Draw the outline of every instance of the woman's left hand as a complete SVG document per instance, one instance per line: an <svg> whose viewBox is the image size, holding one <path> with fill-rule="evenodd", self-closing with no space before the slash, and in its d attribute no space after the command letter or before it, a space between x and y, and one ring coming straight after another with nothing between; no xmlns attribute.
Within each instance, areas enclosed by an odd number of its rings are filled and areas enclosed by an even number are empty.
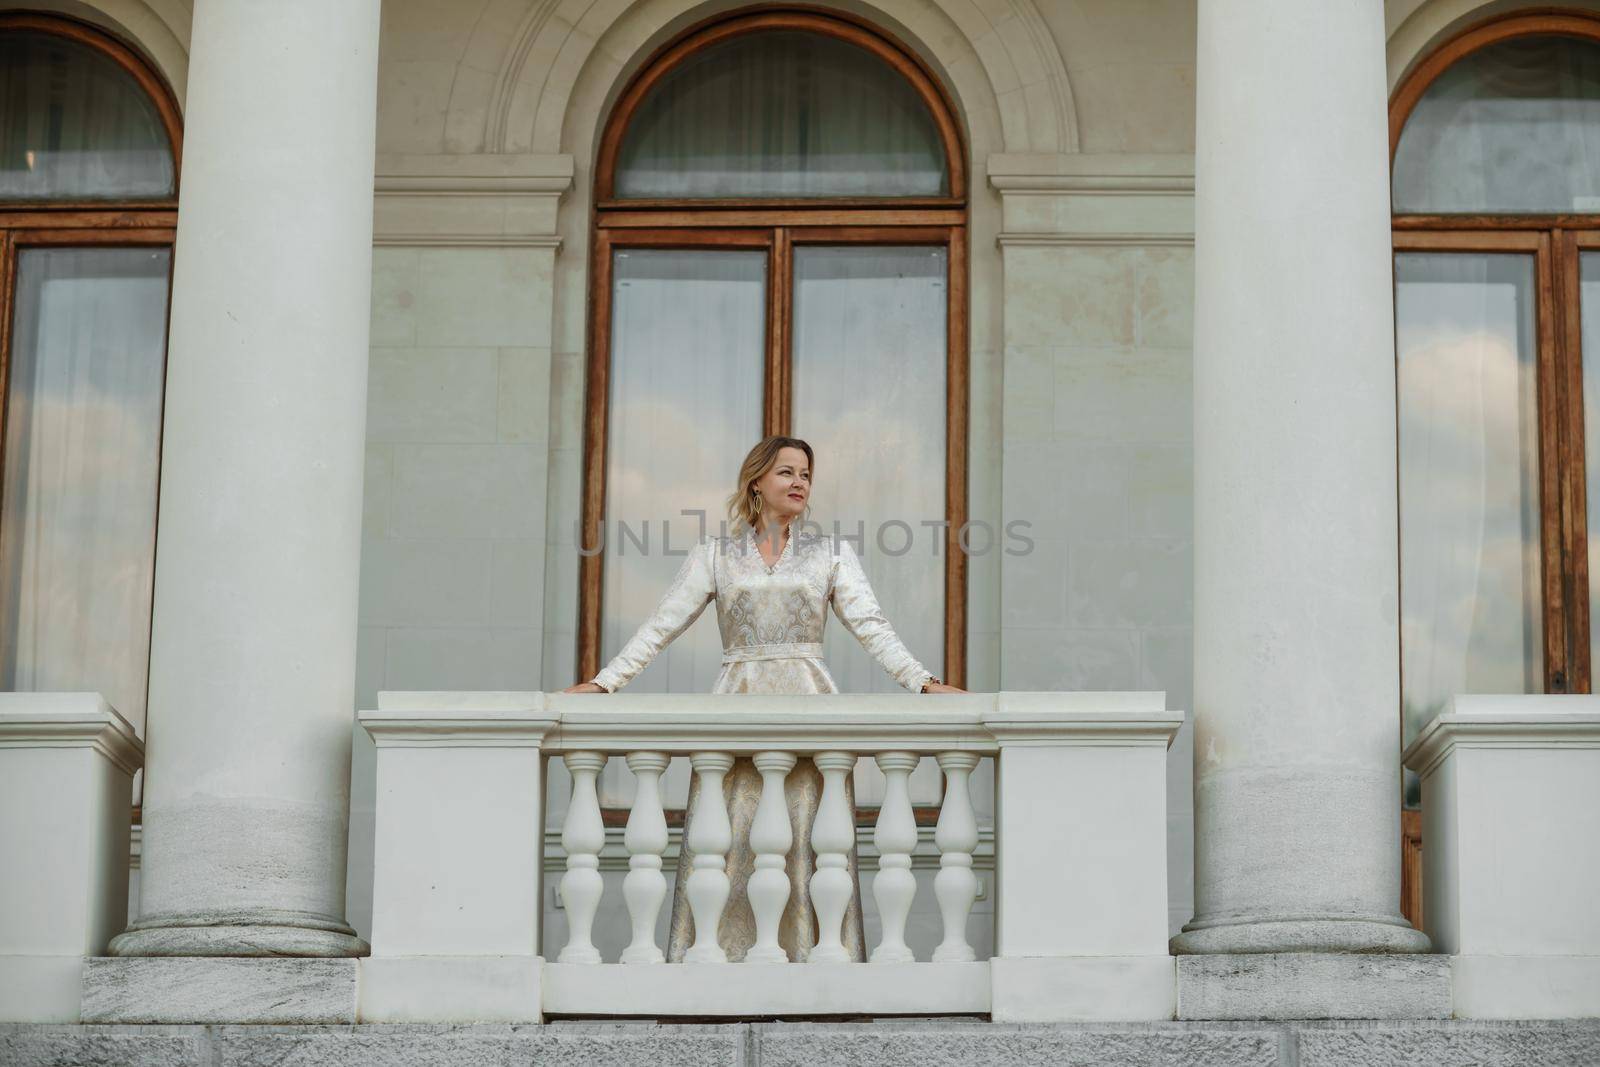
<svg viewBox="0 0 1600 1067"><path fill-rule="evenodd" d="M942 683L934 683L929 685L925 692L930 694L935 693L966 693L966 690L950 685Z"/></svg>

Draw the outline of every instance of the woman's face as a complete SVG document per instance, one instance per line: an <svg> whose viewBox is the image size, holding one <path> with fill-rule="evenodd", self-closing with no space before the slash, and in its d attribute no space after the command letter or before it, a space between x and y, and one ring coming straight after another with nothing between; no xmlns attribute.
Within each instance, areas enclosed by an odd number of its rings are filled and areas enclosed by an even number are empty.
<svg viewBox="0 0 1600 1067"><path fill-rule="evenodd" d="M761 506L763 522L774 518L785 522L800 515L805 510L811 488L811 475L805 451L787 446L779 450L774 466L754 484L762 497Z"/></svg>

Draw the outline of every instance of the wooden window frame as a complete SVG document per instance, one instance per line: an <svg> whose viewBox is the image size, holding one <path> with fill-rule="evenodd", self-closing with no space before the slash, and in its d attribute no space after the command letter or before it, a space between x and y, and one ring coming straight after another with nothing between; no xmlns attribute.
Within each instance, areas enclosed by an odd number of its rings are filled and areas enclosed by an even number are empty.
<svg viewBox="0 0 1600 1067"><path fill-rule="evenodd" d="M0 200L0 491L3 495L4 451L9 413L15 297L20 253L30 248L174 247L176 236L182 140L181 117L174 94L157 72L133 49L97 27L66 16L32 13L0 14L0 32L32 32L56 36L93 49L126 71L155 107L167 135L173 158L173 189L169 195L155 199L127 198ZM139 807L133 807L133 822L140 822ZM171 278L169 266L168 298L170 308ZM165 400L165 374L163 370L163 408Z"/></svg>
<svg viewBox="0 0 1600 1067"><path fill-rule="evenodd" d="M1534 260L1538 454L1541 536L1541 581L1545 693L1589 693L1593 685L1589 645L1588 574L1582 355L1579 328L1579 252L1600 246L1600 214L1557 213L1533 214L1485 213L1391 215L1394 253L1455 251L1530 255ZM1543 11L1494 17L1466 28L1416 64L1393 93L1390 108L1390 169L1405 124L1430 86L1455 63L1481 49L1510 39L1539 35L1569 36L1600 43L1600 19L1579 13Z"/></svg>
<svg viewBox="0 0 1600 1067"><path fill-rule="evenodd" d="M953 106L931 71L899 42L872 25L847 13L799 7L733 12L694 25L651 56L622 93L603 131L597 160L589 274L589 308L580 547L597 545L605 511L609 405L612 253L619 247L761 249L768 253L763 434L791 434L793 388L791 318L793 249L808 244L943 245L947 250L945 621L943 677L954 686L966 685L967 560L958 540L968 517L968 404L969 382L967 196L966 152ZM929 108L947 154L949 197L620 200L614 197L616 164L629 120L655 84L680 62L704 48L737 36L776 30L804 30L857 44L907 78ZM581 681L599 672L603 553L580 555L577 672Z"/></svg>

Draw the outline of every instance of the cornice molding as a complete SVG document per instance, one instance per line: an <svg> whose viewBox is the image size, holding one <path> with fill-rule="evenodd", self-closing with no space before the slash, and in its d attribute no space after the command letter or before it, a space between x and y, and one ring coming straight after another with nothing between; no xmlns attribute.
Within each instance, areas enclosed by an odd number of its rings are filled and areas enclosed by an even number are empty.
<svg viewBox="0 0 1600 1067"><path fill-rule="evenodd" d="M0 692L0 748L91 748L125 773L132 775L143 766L143 745L133 728L97 693L30 693Z"/></svg>
<svg viewBox="0 0 1600 1067"><path fill-rule="evenodd" d="M1091 154L1008 154L989 156L987 171L989 183L1000 195L1003 223L996 242L1001 248L1040 246L1112 247L1189 247L1194 241L1194 169L1191 155Z"/></svg>
<svg viewBox="0 0 1600 1067"><path fill-rule="evenodd" d="M1401 755L1403 764L1426 779L1451 755L1461 749L1525 750L1530 749L1600 749L1600 695L1557 695L1461 696L1453 699L1446 712L1431 720Z"/></svg>
<svg viewBox="0 0 1600 1067"><path fill-rule="evenodd" d="M377 157L374 192L374 242L375 246L559 248L556 226L559 200L571 188L575 168L571 155L511 154L431 155L385 154Z"/></svg>

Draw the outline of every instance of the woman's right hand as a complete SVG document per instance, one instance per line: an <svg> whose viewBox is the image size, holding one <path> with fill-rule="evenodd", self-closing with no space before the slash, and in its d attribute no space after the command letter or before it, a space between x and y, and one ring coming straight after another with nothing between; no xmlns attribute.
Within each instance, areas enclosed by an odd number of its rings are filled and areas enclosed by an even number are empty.
<svg viewBox="0 0 1600 1067"><path fill-rule="evenodd" d="M588 693L608 693L609 691L593 682L584 682L571 686L561 691L564 693L571 693L575 694Z"/></svg>

